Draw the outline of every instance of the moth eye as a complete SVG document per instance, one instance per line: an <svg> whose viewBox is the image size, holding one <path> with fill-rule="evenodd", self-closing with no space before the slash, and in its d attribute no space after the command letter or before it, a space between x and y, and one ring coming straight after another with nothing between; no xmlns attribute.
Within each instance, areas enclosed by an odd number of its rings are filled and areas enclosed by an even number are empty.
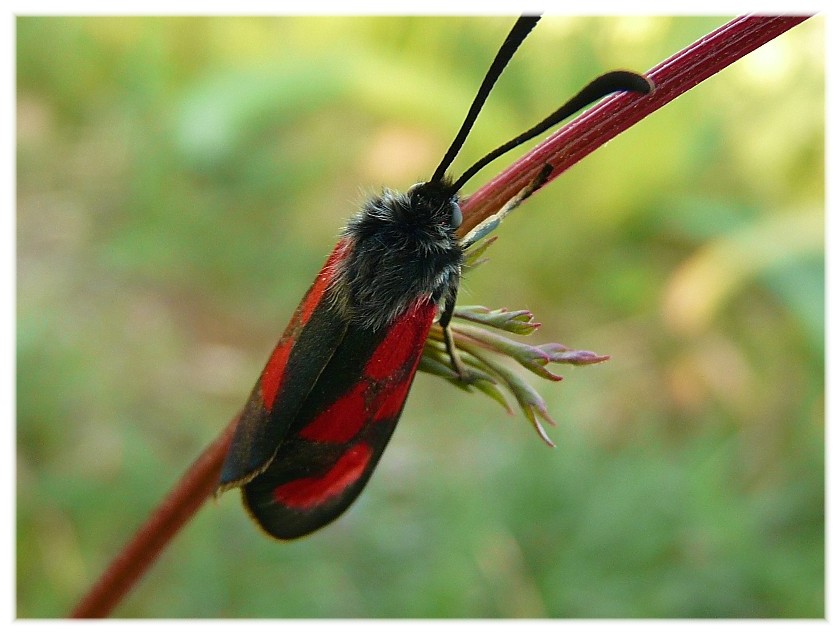
<svg viewBox="0 0 840 634"><path fill-rule="evenodd" d="M457 229L461 225L462 221L462 213L458 203L453 200L450 202L451 208L451 215L450 224L453 229Z"/></svg>

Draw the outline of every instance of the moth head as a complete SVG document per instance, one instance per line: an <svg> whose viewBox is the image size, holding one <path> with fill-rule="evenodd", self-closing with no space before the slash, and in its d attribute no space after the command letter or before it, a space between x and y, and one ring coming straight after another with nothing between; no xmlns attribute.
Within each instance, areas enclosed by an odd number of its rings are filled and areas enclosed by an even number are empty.
<svg viewBox="0 0 840 634"><path fill-rule="evenodd" d="M453 191L451 184L446 181L431 181L414 184L406 192L411 207L411 211L418 216L428 216L431 221L444 222L453 230L457 229L462 224L462 214L457 193Z"/></svg>

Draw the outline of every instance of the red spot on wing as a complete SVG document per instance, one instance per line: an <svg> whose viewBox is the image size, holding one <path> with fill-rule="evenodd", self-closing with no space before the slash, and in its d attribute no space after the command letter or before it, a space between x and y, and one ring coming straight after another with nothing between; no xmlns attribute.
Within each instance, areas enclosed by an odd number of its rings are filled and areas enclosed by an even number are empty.
<svg viewBox="0 0 840 634"><path fill-rule="evenodd" d="M308 322L319 304L333 277L337 263L346 255L348 244L347 239L341 239L330 255L290 321L280 341L274 350L261 376L261 388L263 403L267 411L271 411L276 397L280 389L291 350L295 343L297 334Z"/></svg>
<svg viewBox="0 0 840 634"><path fill-rule="evenodd" d="M434 305L426 303L417 305L414 313L408 318L404 320L390 332L366 366L366 373L372 377L393 378L396 373L401 379L380 394L376 408L376 420L392 420L398 418L406 399L435 313Z"/></svg>
<svg viewBox="0 0 840 634"><path fill-rule="evenodd" d="M383 392L381 401L377 409L376 416L376 420L393 420L399 415L405 402L411 383L414 373L412 372L403 382L389 390Z"/></svg>
<svg viewBox="0 0 840 634"><path fill-rule="evenodd" d="M330 405L299 432L300 437L312 441L342 444L350 441L369 421L391 417L396 418L405 400L435 312L435 306L429 303L425 303L408 312L393 324L383 340L376 348L365 366L362 374L352 389Z"/></svg>
<svg viewBox="0 0 840 634"><path fill-rule="evenodd" d="M287 507L305 509L318 506L326 502L331 498L340 494L357 480L364 472L373 454L373 450L368 444L360 443L347 450L326 473L318 477L311 477L301 478L276 486L272 494L275 501Z"/></svg>
<svg viewBox="0 0 840 634"><path fill-rule="evenodd" d="M384 340L376 349L365 367L365 375L376 381L386 380L398 373L408 364L413 361L419 360L423 344L428 334L435 312L435 306L429 302L423 302L410 309L392 325Z"/></svg>
<svg viewBox="0 0 840 634"><path fill-rule="evenodd" d="M362 427L369 417L366 407L365 394L369 387L368 382L361 381L356 384L352 390L344 395L327 408L299 432L301 437L308 440L322 442L345 443L351 440Z"/></svg>

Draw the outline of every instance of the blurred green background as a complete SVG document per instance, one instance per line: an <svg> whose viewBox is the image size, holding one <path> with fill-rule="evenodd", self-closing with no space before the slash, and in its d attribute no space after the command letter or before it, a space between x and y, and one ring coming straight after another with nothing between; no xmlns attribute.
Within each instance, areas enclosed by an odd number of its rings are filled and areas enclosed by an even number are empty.
<svg viewBox="0 0 840 634"><path fill-rule="evenodd" d="M822 617L824 610L824 23L818 18L807 21L649 117L558 179L503 224L486 265L465 279L460 302L531 309L544 325L534 342L554 341L613 355L605 365L567 370L560 385L535 381L559 426L548 431L559 448L545 448L522 418L421 374L396 433L367 491L343 518L310 538L282 545L264 538L246 517L234 492L203 508L115 613L122 617ZM334 243L339 228L366 193L428 179L459 123L512 18L21 18L17 21L17 616L64 616L188 465L241 407L283 327ZM645 71L729 18L552 18L543 20L500 81L453 172L534 123L595 75L616 67ZM472 181L469 192L514 159L507 157Z"/></svg>

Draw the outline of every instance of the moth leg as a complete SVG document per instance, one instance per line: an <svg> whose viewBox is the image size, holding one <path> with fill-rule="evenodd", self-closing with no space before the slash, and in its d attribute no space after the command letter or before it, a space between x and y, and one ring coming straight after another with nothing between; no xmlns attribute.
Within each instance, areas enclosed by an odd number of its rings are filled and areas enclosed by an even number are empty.
<svg viewBox="0 0 840 634"><path fill-rule="evenodd" d="M455 343L450 324L455 308L458 284L454 282L447 293L443 309L438 323L441 327L446 351L451 360L452 368L462 383L472 383L476 376L468 369L460 357ZM553 169L552 165L546 163L532 181L512 198L495 214L488 221L498 224L505 216L516 208L545 183ZM465 249L472 245L480 236L480 224L464 240L460 245Z"/></svg>
<svg viewBox="0 0 840 634"><path fill-rule="evenodd" d="M457 287L453 287L447 295L441 315L439 320L439 324L442 330L445 347L451 361L453 369L458 376L459 380L465 383L470 383L473 379L472 373L468 369L461 358L455 345L450 323L455 309L457 291Z"/></svg>

